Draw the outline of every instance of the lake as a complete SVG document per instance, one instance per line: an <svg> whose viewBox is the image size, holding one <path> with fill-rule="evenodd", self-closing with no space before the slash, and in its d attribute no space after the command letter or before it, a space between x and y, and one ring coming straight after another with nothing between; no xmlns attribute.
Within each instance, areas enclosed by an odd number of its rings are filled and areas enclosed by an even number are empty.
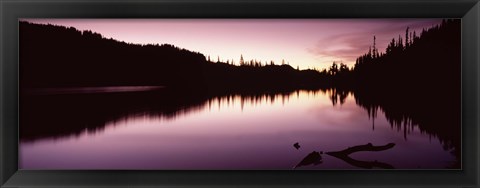
<svg viewBox="0 0 480 188"><path fill-rule="evenodd" d="M335 89L319 90L299 90L279 93L210 95L192 92L179 94L159 89L155 91L136 89L131 90L123 88L114 92L92 89L87 92L75 92L87 90L70 90L56 94L49 92L24 96L21 101L19 160L19 169L153 169L168 170L172 169L189 170L252 170L353 169L390 167L397 169L444 169L459 162L451 147L446 147L445 141L436 134L422 129L422 125L416 124L414 119L407 117L398 125L388 118L382 108L367 109L358 103L353 91L339 95ZM393 147L379 151L361 151L352 153L346 158L335 157L326 153L344 150L350 147L369 144L373 146L383 146L393 142ZM314 151L319 152L320 158L316 157L315 162L294 167Z"/></svg>

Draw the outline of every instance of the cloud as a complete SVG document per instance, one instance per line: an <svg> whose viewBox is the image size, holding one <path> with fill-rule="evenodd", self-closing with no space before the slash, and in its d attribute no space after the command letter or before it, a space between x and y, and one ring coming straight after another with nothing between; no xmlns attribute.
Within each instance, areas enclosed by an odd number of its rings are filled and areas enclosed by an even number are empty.
<svg viewBox="0 0 480 188"><path fill-rule="evenodd" d="M383 52L392 38L398 38L399 35L404 38L406 28L410 26L410 31L416 31L417 35L419 35L422 29L430 27L441 22L441 19L418 20L420 19L400 19L398 20L370 20L369 22L365 21L364 27L352 28L350 31L338 34L327 36L318 39L315 46L307 49L309 53L310 53L324 60L319 63L332 63L331 60L342 61L352 67L356 59L356 58L369 51L369 47L373 46L373 36L376 36L376 46L379 52Z"/></svg>
<svg viewBox="0 0 480 188"><path fill-rule="evenodd" d="M309 49L309 52L317 56L322 57L331 57L328 59L334 59L337 61L344 61L345 63L349 63L354 62L357 57L362 54L366 52L373 41L373 38L367 36L363 33L354 33L356 34L343 35L339 35L333 36L319 40L314 48ZM326 63L331 63L330 61Z"/></svg>

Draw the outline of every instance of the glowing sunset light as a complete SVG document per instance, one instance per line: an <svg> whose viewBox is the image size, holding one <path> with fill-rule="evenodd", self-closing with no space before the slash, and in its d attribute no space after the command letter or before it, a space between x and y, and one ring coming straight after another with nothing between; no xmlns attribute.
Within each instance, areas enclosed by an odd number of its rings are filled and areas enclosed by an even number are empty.
<svg viewBox="0 0 480 188"><path fill-rule="evenodd" d="M105 37L136 44L170 44L193 51L199 52L216 62L218 57L222 61L233 61L238 64L241 54L247 60L258 60L263 64L272 60L277 64L281 64L283 59L293 67L303 69L311 68L322 69L331 65L333 61L342 62L350 66L354 64L356 58L366 52L373 42L373 36L376 35L376 46L382 53L392 38L405 37L405 29L410 26L410 31L416 31L418 36L424 28L428 28L441 22L441 19L248 19L115 19L22 19L29 22L58 25L73 27L79 30L90 30L101 34Z"/></svg>

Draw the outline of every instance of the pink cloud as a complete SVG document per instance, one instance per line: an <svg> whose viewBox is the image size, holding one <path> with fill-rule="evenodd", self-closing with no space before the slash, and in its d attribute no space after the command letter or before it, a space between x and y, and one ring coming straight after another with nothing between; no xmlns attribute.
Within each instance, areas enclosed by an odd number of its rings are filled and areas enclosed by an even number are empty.
<svg viewBox="0 0 480 188"><path fill-rule="evenodd" d="M368 52L369 47L373 46L373 36L376 36L376 47L380 52L384 52L388 44L392 38L398 38L399 34L403 38L405 38L405 31L408 26L412 32L415 30L418 36L424 28L428 28L441 22L441 19L391 19L385 20L360 20L364 23L363 27L352 28L347 32L334 35L317 40L316 45L308 50L313 55L321 57L331 57L337 61L342 61L352 66L358 56ZM330 64L333 62L322 62L325 63Z"/></svg>

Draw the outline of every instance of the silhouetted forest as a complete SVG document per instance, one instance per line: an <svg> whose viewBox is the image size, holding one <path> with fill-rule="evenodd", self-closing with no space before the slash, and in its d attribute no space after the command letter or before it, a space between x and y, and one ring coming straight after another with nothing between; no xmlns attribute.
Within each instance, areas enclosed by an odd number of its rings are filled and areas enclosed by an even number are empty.
<svg viewBox="0 0 480 188"><path fill-rule="evenodd" d="M89 31L79 31L74 28L50 25L34 24L21 21L20 26L20 79L23 87L58 87L136 85L157 85L166 86L170 88L215 89L219 88L237 90L244 88L253 88L267 90L293 88L302 89L323 86L320 75L317 71L309 70L297 70L286 64L276 65L272 62L268 64L263 64L257 61L241 61L239 66L233 65L229 62L213 62L206 58L203 54L186 50L167 44L143 45L126 43L111 39L104 38L100 34Z"/></svg>

